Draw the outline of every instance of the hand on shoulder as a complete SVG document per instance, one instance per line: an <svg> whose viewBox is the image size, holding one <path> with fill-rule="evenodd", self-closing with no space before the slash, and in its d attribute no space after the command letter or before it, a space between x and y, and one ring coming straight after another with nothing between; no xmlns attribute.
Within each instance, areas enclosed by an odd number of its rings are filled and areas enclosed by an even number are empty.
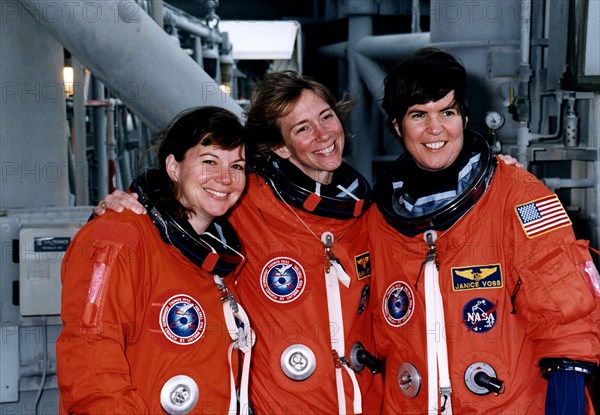
<svg viewBox="0 0 600 415"><path fill-rule="evenodd" d="M104 196L97 206L93 208L93 213L98 216L105 214L108 210L112 210L116 212L122 212L126 209L130 210L138 214L147 214L145 207L138 201L138 195L135 193L128 193L120 190L116 190L111 193Z"/></svg>

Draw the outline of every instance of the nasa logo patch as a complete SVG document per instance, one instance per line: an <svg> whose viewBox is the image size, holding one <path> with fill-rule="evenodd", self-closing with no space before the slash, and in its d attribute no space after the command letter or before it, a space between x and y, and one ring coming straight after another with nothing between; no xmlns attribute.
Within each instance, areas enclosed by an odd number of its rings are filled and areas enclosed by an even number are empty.
<svg viewBox="0 0 600 415"><path fill-rule="evenodd" d="M469 330L478 333L485 333L492 329L496 323L496 309L497 305L490 301L484 298L474 298L467 303L463 308L462 319L463 322Z"/></svg>
<svg viewBox="0 0 600 415"><path fill-rule="evenodd" d="M304 269L296 260L286 257L278 257L269 261L263 268L261 275L261 287L265 295L271 300L278 303L289 303L297 299L305 289L306 281Z"/></svg>
<svg viewBox="0 0 600 415"><path fill-rule="evenodd" d="M391 326L398 327L404 325L410 318L414 310L414 295L409 285L401 281L396 281L389 286L384 295L382 303L382 308L383 314L386 320Z"/></svg>
<svg viewBox="0 0 600 415"><path fill-rule="evenodd" d="M164 303L161 309L159 317L160 319L159 323L161 331L170 342L181 345L193 344L201 338L205 330L206 324L206 316L204 311L198 302L190 296L183 294L179 294L171 297Z"/></svg>

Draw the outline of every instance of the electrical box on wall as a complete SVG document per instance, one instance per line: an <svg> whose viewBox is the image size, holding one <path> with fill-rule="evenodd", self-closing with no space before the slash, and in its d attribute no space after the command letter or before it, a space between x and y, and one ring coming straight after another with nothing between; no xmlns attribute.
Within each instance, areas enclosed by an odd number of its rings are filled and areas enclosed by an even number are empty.
<svg viewBox="0 0 600 415"><path fill-rule="evenodd" d="M79 228L73 227L43 226L28 227L24 225L19 232L19 255L20 259L19 276L19 296L20 312L21 316L46 315L59 315L61 303L61 279L60 275L62 260L73 237Z"/></svg>

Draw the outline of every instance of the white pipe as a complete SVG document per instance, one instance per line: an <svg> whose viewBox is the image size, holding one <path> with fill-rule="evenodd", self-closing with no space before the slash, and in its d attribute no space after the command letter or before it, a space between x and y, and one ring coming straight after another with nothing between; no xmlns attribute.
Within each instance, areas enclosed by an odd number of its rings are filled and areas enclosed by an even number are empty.
<svg viewBox="0 0 600 415"><path fill-rule="evenodd" d="M411 54L430 43L431 37L429 32L423 32L421 33L413 33L393 35L371 36L366 36L357 41L355 47L355 51L362 54L367 57L377 59L396 61L405 57Z"/></svg>
<svg viewBox="0 0 600 415"><path fill-rule="evenodd" d="M517 131L517 145L518 149L517 154L517 159L521 164L527 168L528 162L527 152L529 143L531 139L531 134L528 127L526 122L522 121L519 124Z"/></svg>
<svg viewBox="0 0 600 415"><path fill-rule="evenodd" d="M430 43L430 32L412 33L393 35L369 36L365 36L358 40L354 46L354 51L370 59L395 61L403 58L411 54ZM317 49L320 55L341 59L347 58L347 51L348 45L346 41L334 44L327 45Z"/></svg>
<svg viewBox="0 0 600 415"><path fill-rule="evenodd" d="M531 0L521 0L521 31L520 35L521 47L521 63L525 64L529 64L530 46L531 13Z"/></svg>
<svg viewBox="0 0 600 415"><path fill-rule="evenodd" d="M134 1L128 0L75 0L68 2L53 2L54 8L60 8L60 13L70 18L56 19L44 12L45 3L38 0L18 0L41 25L67 49L146 124L155 130L163 127L179 112L190 107L214 105L227 109L241 117L242 109L235 101L220 89L218 84L191 59L181 48L174 45L170 37ZM97 20L93 24L82 10L95 11ZM159 67L160 76L156 75Z"/></svg>

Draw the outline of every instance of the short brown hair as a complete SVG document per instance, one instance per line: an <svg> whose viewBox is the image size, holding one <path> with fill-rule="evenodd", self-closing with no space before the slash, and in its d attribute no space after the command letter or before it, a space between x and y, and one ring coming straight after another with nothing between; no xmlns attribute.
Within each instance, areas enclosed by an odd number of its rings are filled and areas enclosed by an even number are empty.
<svg viewBox="0 0 600 415"><path fill-rule="evenodd" d="M290 113L293 105L297 102L303 91L308 90L312 91L330 105L340 120L344 119L354 103L350 100L343 100L337 101L334 95L327 87L311 78L302 75L294 71L281 71L266 75L256 87L250 99L250 105L246 113L246 119L244 131L248 148L248 158L255 157L268 157L277 149L284 145L284 140L280 128L279 119Z"/></svg>

